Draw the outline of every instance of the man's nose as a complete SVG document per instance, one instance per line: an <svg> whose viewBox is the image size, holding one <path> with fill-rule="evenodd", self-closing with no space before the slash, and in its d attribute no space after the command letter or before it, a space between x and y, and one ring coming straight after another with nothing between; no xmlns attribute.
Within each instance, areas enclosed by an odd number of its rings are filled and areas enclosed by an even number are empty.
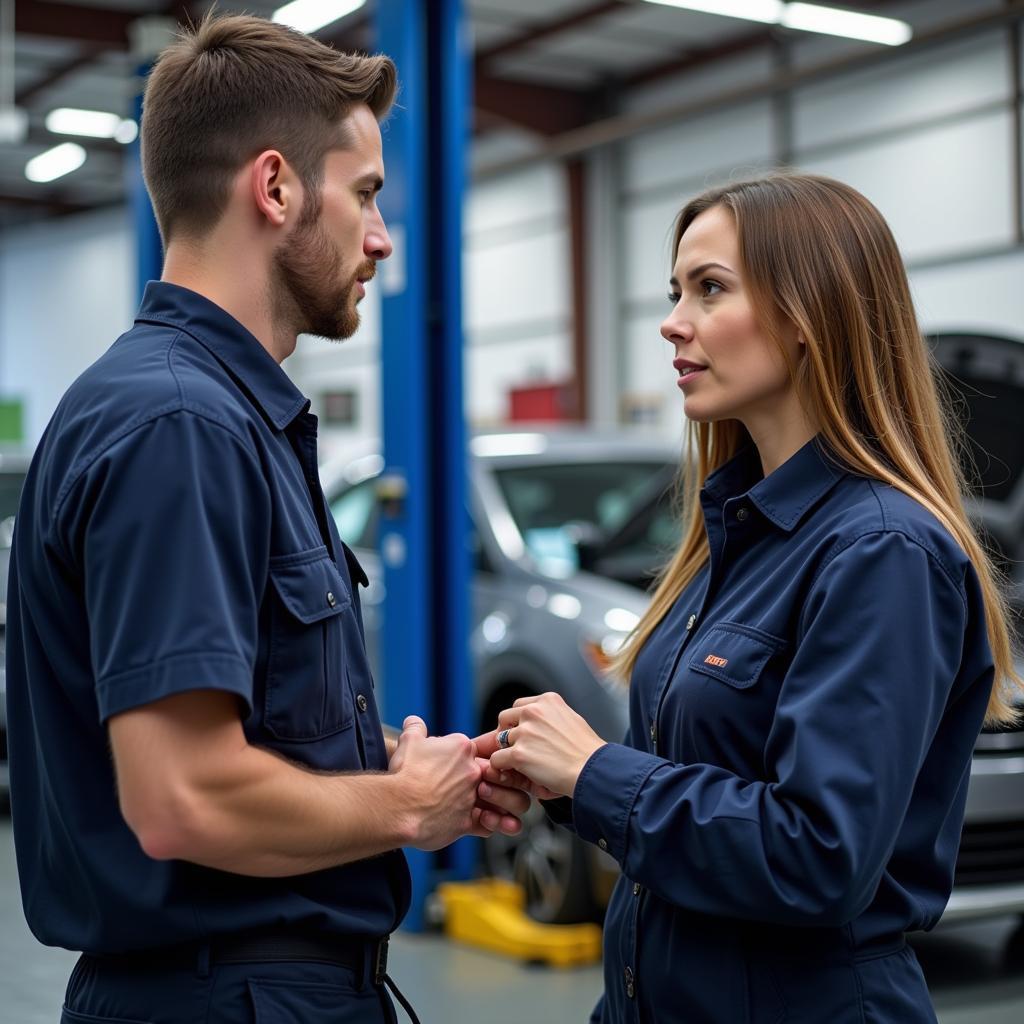
<svg viewBox="0 0 1024 1024"><path fill-rule="evenodd" d="M374 223L369 226L364 238L364 253L368 258L378 261L388 258L394 249L382 217L378 215Z"/></svg>

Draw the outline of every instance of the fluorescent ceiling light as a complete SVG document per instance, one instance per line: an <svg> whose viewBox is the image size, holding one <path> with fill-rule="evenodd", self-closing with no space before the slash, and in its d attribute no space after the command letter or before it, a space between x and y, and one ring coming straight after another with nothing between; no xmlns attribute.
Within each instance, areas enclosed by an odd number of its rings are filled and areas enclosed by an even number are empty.
<svg viewBox="0 0 1024 1024"><path fill-rule="evenodd" d="M725 16L774 24L780 22L784 5L780 0L648 0L652 2L684 9Z"/></svg>
<svg viewBox="0 0 1024 1024"><path fill-rule="evenodd" d="M810 3L796 2L786 3L781 0L646 0L662 5L770 24L779 24L791 29L839 36L890 45L900 45L910 40L913 34L910 25L900 20Z"/></svg>
<svg viewBox="0 0 1024 1024"><path fill-rule="evenodd" d="M781 23L789 28L864 40L892 46L902 45L912 38L912 29L908 24L896 19L867 14L807 3L795 2L786 4Z"/></svg>
<svg viewBox="0 0 1024 1024"><path fill-rule="evenodd" d="M25 175L30 181L42 183L52 181L77 169L85 162L86 152L79 144L69 142L61 144L33 158L26 164Z"/></svg>
<svg viewBox="0 0 1024 1024"><path fill-rule="evenodd" d="M123 119L117 114L101 111L70 108L57 108L50 112L45 119L46 129L53 133L98 138L112 138L124 143L133 141L137 134L137 124L129 119Z"/></svg>
<svg viewBox="0 0 1024 1024"><path fill-rule="evenodd" d="M364 5L365 0L294 0L274 11L272 20L306 33L311 33L351 13Z"/></svg>

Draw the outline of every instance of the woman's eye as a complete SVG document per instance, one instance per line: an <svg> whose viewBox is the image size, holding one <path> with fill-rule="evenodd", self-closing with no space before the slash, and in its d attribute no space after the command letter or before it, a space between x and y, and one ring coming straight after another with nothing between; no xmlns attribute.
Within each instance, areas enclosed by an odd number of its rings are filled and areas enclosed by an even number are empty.
<svg viewBox="0 0 1024 1024"><path fill-rule="evenodd" d="M701 281L702 296L706 297L710 297L722 290L722 286L717 282L709 279L705 279Z"/></svg>
<svg viewBox="0 0 1024 1024"><path fill-rule="evenodd" d="M680 294L669 291L667 294L668 302L673 306L677 305L681 298Z"/></svg>

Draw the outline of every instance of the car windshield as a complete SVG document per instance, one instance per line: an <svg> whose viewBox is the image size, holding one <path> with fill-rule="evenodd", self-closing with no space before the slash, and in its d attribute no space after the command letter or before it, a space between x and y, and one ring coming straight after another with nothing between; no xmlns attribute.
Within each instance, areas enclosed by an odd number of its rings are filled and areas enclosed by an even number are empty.
<svg viewBox="0 0 1024 1024"><path fill-rule="evenodd" d="M544 573L555 576L567 576L579 568L578 543L599 544L603 538L619 531L626 523L641 500L647 497L653 482L665 477L671 470L666 463L657 461L606 461L602 462L550 463L496 469L495 476L511 513L531 555Z"/></svg>

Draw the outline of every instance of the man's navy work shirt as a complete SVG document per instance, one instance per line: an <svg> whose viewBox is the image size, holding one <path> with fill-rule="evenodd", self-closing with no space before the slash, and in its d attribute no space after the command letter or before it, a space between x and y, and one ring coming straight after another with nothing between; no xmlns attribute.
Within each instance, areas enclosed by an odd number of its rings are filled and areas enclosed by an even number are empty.
<svg viewBox="0 0 1024 1024"><path fill-rule="evenodd" d="M979 585L969 560L946 530L922 506L886 485L842 471L815 439L765 479L755 449L749 448L709 477L701 497L710 547L710 562L687 587L640 653L632 676L629 736L594 753L578 779L572 803L556 801L550 811L613 855L622 867L605 925L605 996L594 1020L667 1024L777 1024L913 1024L934 1019L924 980L903 935L936 924L950 893L973 749L994 676Z"/></svg>
<svg viewBox="0 0 1024 1024"><path fill-rule="evenodd" d="M111 716L173 694L199 689L222 690L237 696L248 740L319 771L386 770L387 759L364 647L357 585L366 578L338 534L319 486L315 422L306 400L256 338L216 305L186 288L150 282L135 325L70 387L47 429L30 468L16 524L11 566L7 634L11 792L20 878L27 921L42 942L95 953L140 949L273 925L369 937L391 932L407 910L410 883L402 852L297 877L254 878L146 856L120 813L106 726Z"/></svg>

